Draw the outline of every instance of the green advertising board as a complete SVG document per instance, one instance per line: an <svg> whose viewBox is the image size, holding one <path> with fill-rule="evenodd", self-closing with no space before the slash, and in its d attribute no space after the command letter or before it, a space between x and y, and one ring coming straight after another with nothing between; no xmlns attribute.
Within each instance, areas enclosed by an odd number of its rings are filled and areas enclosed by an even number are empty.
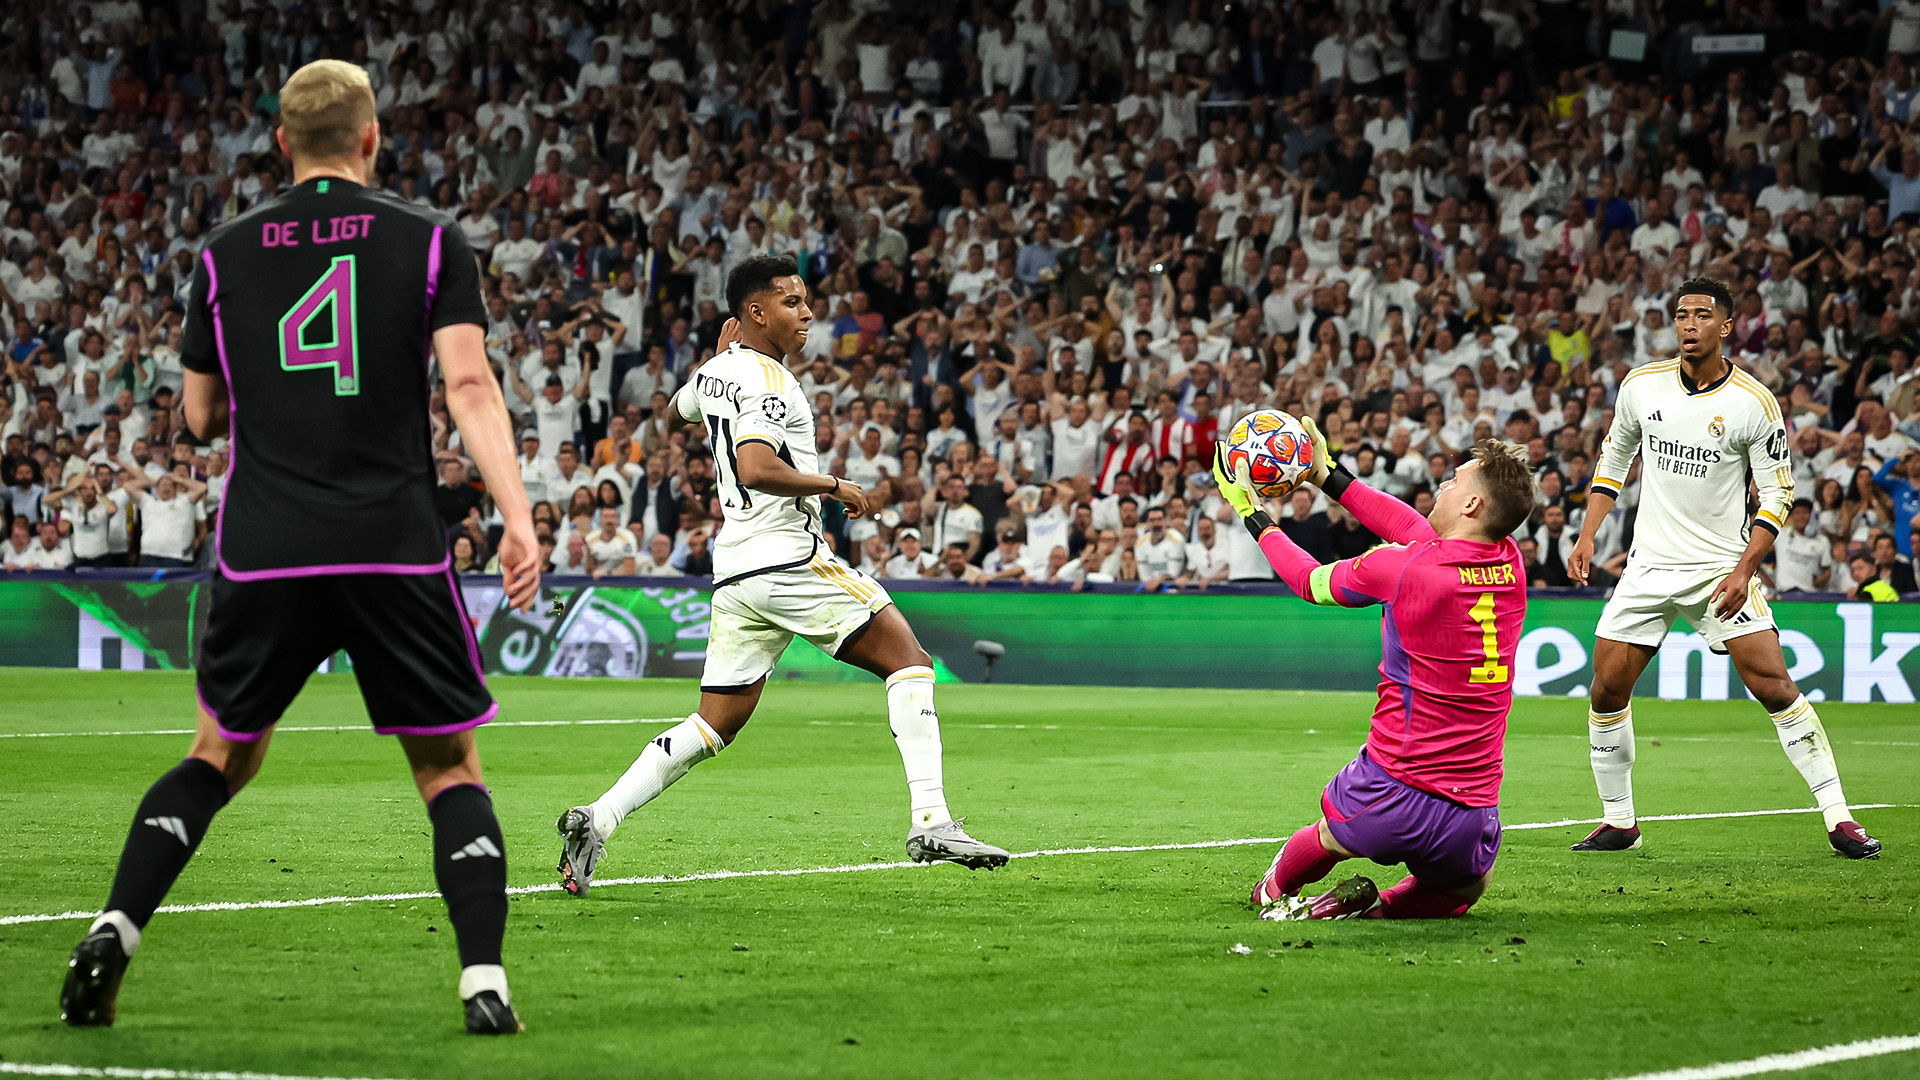
<svg viewBox="0 0 1920 1080"><path fill-rule="evenodd" d="M1378 611L1314 607L1277 594L1144 595L956 588L896 590L893 595L946 680L1022 683L1367 690L1378 681ZM704 662L711 610L709 588L654 579L630 585L551 584L531 614L511 611L497 583L478 578L463 587L488 673L573 677L698 677ZM208 584L200 580L126 581L68 577L0 581L0 665L131 670L191 668L205 621ZM1798 601L1773 605L1792 676L1813 700L1913 702L1920 679L1920 606ZM1514 689L1520 695L1585 695L1601 600L1532 598L1515 662ZM1683 623L1670 635L1637 691L1665 698L1727 699L1746 696L1726 657L1714 655ZM833 680L870 678L797 641L774 674L776 679ZM992 642L1002 650L990 671L979 642Z"/></svg>

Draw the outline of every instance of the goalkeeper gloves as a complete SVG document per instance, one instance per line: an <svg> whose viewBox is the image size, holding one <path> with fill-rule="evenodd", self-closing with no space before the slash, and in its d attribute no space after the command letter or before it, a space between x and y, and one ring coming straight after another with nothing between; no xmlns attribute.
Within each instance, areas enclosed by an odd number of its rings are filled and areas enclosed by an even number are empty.
<svg viewBox="0 0 1920 1080"><path fill-rule="evenodd" d="M1332 461L1324 436L1311 416L1304 415L1297 418L1313 442L1313 465L1300 479L1319 488L1337 502L1348 486L1355 478L1344 466Z"/></svg>
<svg viewBox="0 0 1920 1080"><path fill-rule="evenodd" d="M1260 507L1244 462L1230 471L1226 459L1226 443L1216 443L1212 474L1222 496L1240 518L1256 541L1266 529L1274 527L1273 519Z"/></svg>
<svg viewBox="0 0 1920 1080"><path fill-rule="evenodd" d="M1313 464L1301 477L1302 482L1323 488L1330 474L1330 458L1325 438L1310 415L1298 416L1298 421L1310 437L1313 445Z"/></svg>

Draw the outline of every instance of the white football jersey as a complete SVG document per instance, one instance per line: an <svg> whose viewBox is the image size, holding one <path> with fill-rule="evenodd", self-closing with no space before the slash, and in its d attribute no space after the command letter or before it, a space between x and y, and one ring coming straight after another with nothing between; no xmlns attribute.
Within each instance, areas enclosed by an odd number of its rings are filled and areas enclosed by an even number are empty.
<svg viewBox="0 0 1920 1080"><path fill-rule="evenodd" d="M1613 423L1594 471L1593 489L1618 496L1636 454L1642 458L1642 490L1630 564L1668 568L1730 568L1738 563L1750 536L1747 502L1749 475L1759 491L1759 508L1753 521L1778 533L1794 498L1787 438L1776 399L1764 385L1736 367L1718 383L1691 391L1683 384L1679 358L1649 363L1629 373L1619 386Z"/></svg>
<svg viewBox="0 0 1920 1080"><path fill-rule="evenodd" d="M713 547L715 586L767 571L806 565L824 545L820 535L820 497L780 497L747 488L738 481L737 447L752 440L767 443L789 464L802 473L820 473L815 447L815 428L811 408L796 379L777 360L739 343L702 365L674 397L681 416L706 424L714 458L715 478L725 520Z"/></svg>

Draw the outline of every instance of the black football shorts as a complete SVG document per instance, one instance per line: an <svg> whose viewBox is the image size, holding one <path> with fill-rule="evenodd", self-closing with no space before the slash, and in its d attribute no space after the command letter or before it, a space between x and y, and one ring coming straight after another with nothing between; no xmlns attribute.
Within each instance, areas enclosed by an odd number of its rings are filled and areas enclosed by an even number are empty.
<svg viewBox="0 0 1920 1080"><path fill-rule="evenodd" d="M456 580L450 571L436 574L360 574L295 577L241 582L215 573L207 627L197 663L197 695L226 739L255 742L278 721L311 674L339 649L348 654L376 733L398 735L448 735L492 720L498 709L487 690L478 645Z"/></svg>

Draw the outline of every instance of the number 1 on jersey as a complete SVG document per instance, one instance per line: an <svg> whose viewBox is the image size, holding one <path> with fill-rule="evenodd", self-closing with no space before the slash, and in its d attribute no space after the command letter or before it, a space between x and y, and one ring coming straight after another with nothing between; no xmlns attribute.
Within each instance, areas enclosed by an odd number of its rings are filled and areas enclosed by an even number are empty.
<svg viewBox="0 0 1920 1080"><path fill-rule="evenodd" d="M335 256L329 268L279 320L281 367L289 372L323 367L333 369L333 392L339 397L359 394L356 323L356 263L353 255ZM321 341L309 342L309 327L325 318Z"/></svg>
<svg viewBox="0 0 1920 1080"><path fill-rule="evenodd" d="M1510 668L1499 663L1499 655L1495 614L1495 595L1492 591L1481 594L1477 601L1470 610L1469 615L1480 626L1482 631L1486 663L1469 669L1469 682L1476 684L1495 684L1509 682Z"/></svg>

